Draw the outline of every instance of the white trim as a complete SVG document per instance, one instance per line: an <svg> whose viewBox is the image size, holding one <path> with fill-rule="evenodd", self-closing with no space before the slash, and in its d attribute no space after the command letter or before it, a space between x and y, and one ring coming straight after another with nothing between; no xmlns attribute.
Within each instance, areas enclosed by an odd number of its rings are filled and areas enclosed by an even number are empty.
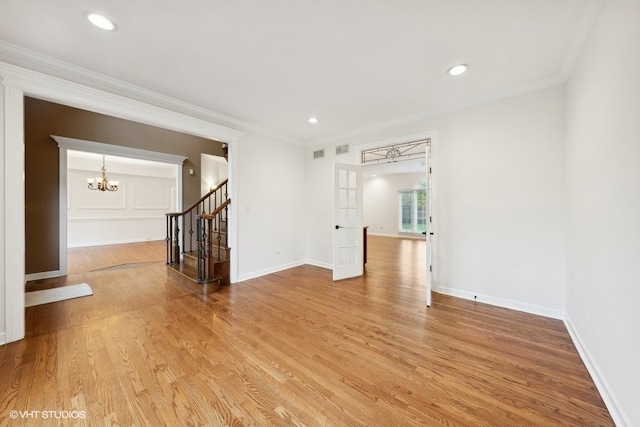
<svg viewBox="0 0 640 427"><path fill-rule="evenodd" d="M238 239L239 209L235 208L239 200L238 184L239 180L239 155L238 142L235 141L228 144L228 188L229 196L232 202L229 206L229 213L231 220L228 226L228 236L229 240L228 244L230 249L230 283L236 283L240 281L239 276L239 253L237 245Z"/></svg>
<svg viewBox="0 0 640 427"><path fill-rule="evenodd" d="M68 173L67 149L63 147L60 147L59 152L59 264L58 268L60 273L59 277L67 275L67 263L68 227L67 220L69 200L67 187ZM41 280L39 279L32 279L30 278L33 274L27 275L27 280Z"/></svg>
<svg viewBox="0 0 640 427"><path fill-rule="evenodd" d="M563 85L566 84L587 40L590 33L604 3L604 0L596 0L591 2L586 2L585 11L580 20L581 22L575 27L578 31L575 33L574 38L566 55L559 75Z"/></svg>
<svg viewBox="0 0 640 427"><path fill-rule="evenodd" d="M80 200L79 206L77 208L78 211L122 211L127 210L127 192L128 186L125 184L119 184L118 191L113 193L109 192L105 192L106 194L101 194L101 192L82 191L79 195L78 199ZM104 205L104 198L99 196L109 197L110 206ZM68 187L68 183L64 183L60 181L60 186Z"/></svg>
<svg viewBox="0 0 640 427"><path fill-rule="evenodd" d="M260 127L250 123L148 90L132 84L35 52L13 44L0 40L0 66L4 63L18 69L28 69L38 73L78 84L82 83L87 89L92 88L113 94L124 94L119 97L137 101L142 105L156 106L161 110L175 112L189 119L199 120L203 123L208 123L208 129L218 135L216 139L222 142L228 142L239 139L245 132L253 132L298 145L304 145L295 139ZM183 129L181 131L196 135L193 130ZM157 125L166 128L176 124Z"/></svg>
<svg viewBox="0 0 640 427"><path fill-rule="evenodd" d="M511 98L560 86L565 84L568 76L557 75L549 78L523 84L517 87L483 96L474 97L464 102L444 107L439 107L423 111L416 114L379 122L373 125L320 139L314 140L309 142L308 146L314 146L328 144L340 141L359 138L361 139L367 135L378 131L382 131L426 120L435 117L454 112L461 111Z"/></svg>
<svg viewBox="0 0 640 427"><path fill-rule="evenodd" d="M615 396L605 377L600 370L594 359L586 347L567 313L564 320L565 325L579 354L598 390L616 426L621 427L632 426L631 421L626 414L622 406Z"/></svg>
<svg viewBox="0 0 640 427"><path fill-rule="evenodd" d="M167 109L102 90L90 87L3 62L0 62L0 74L6 83L19 88L26 94L39 98L86 110L108 115L158 127L168 129L222 142L228 142L239 139L244 133L212 122Z"/></svg>
<svg viewBox="0 0 640 427"><path fill-rule="evenodd" d="M320 261L306 259L305 264L306 264L330 270L334 269L332 264Z"/></svg>
<svg viewBox="0 0 640 427"><path fill-rule="evenodd" d="M103 217L81 218L74 218L68 219L68 223L76 223L99 222L119 222L125 221L129 222L158 220L165 221L165 215L158 216L146 216L124 217ZM161 238L164 239L165 235Z"/></svg>
<svg viewBox="0 0 640 427"><path fill-rule="evenodd" d="M5 234L4 262L5 312L5 338L8 343L25 338L25 298L24 294L25 278L25 219L24 215L25 197L24 162L24 95L21 90L4 82L4 147L5 151L4 168L5 218L4 230Z"/></svg>
<svg viewBox="0 0 640 427"><path fill-rule="evenodd" d="M70 150L80 151L108 155L167 163L180 165L183 164L187 157L159 152L109 144L60 136L50 135L57 143L58 147Z"/></svg>
<svg viewBox="0 0 640 427"><path fill-rule="evenodd" d="M292 262L284 264L266 269L244 274L238 277L239 281L244 281L274 273L286 270L306 264L304 260Z"/></svg>
<svg viewBox="0 0 640 427"><path fill-rule="evenodd" d="M182 195L183 191L183 175L182 177L183 169L183 164L175 164L176 172L176 178L175 201L176 205L175 206L176 212L181 212L183 207Z"/></svg>
<svg viewBox="0 0 640 427"><path fill-rule="evenodd" d="M27 282L37 280L43 280L53 278L58 278L66 275L66 270L63 274L62 270L56 270L52 271L42 272L37 273L27 274L25 276L25 287Z"/></svg>
<svg viewBox="0 0 640 427"><path fill-rule="evenodd" d="M171 204L171 196L172 188L158 185L152 186L135 184L131 186L132 202L131 210L136 210L145 211L154 210L156 211L161 210L165 213L174 208ZM166 196L166 204L161 205L143 204L140 201L141 195L146 194L145 187L149 192L153 189L162 189L162 192L157 192L154 199L161 199L161 193L166 193L162 196Z"/></svg>
<svg viewBox="0 0 640 427"><path fill-rule="evenodd" d="M5 334L4 332L0 332L0 345L2 345L6 344Z"/></svg>
<svg viewBox="0 0 640 427"><path fill-rule="evenodd" d="M470 291L461 290L442 286L434 286L433 291L443 294L477 302L496 306L527 313L560 320L564 320L564 312L561 310L555 310L540 306L502 298L495 297L487 295L474 293Z"/></svg>
<svg viewBox="0 0 640 427"><path fill-rule="evenodd" d="M245 133L213 122L124 97L119 95L47 75L0 61L0 77L5 88L4 102L5 106L4 115L5 132L3 136L5 152L4 177L5 199L12 202L5 207L5 248L10 248L5 254L4 286L5 290L6 340L10 342L22 339L25 334L24 292L25 272L24 176L24 108L23 96L25 95L95 112L227 143L233 146ZM237 242L237 224L232 224L230 231L230 241ZM232 262L237 263L237 247L232 253ZM177 173L180 189L182 184L182 173ZM237 190L234 189L233 197L237 200Z"/></svg>
<svg viewBox="0 0 640 427"><path fill-rule="evenodd" d="M141 239L125 239L106 241L91 242L69 245L69 248L80 248L87 247L104 246L122 244L137 243L153 241L164 241L166 236L157 236Z"/></svg>

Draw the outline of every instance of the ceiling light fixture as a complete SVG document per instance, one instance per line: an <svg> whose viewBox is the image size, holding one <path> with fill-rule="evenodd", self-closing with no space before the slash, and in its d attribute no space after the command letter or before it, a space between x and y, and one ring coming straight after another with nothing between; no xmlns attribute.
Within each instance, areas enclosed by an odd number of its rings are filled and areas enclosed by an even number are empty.
<svg viewBox="0 0 640 427"><path fill-rule="evenodd" d="M318 123L318 119L315 117L310 117L307 119L308 123L313 124L314 124Z"/></svg>
<svg viewBox="0 0 640 427"><path fill-rule="evenodd" d="M89 190L108 191L118 191L119 181L113 181L109 182L108 178L106 176L105 157L103 154L103 164L101 170L101 177L95 178L87 178Z"/></svg>
<svg viewBox="0 0 640 427"><path fill-rule="evenodd" d="M464 73L468 68L468 65L464 64L460 64L452 67L447 71L448 74L453 76L457 76Z"/></svg>
<svg viewBox="0 0 640 427"><path fill-rule="evenodd" d="M88 12L84 14L90 22L97 27L107 31L117 31L117 26L113 22L104 16L96 13Z"/></svg>

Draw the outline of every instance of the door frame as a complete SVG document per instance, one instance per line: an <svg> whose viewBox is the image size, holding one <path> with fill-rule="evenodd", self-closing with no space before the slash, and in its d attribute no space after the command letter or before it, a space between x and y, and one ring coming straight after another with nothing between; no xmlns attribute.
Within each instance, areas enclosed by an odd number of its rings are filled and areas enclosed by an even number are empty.
<svg viewBox="0 0 640 427"><path fill-rule="evenodd" d="M182 166L187 157L134 148L52 135L59 148L59 204L60 208L59 215L60 219L59 226L59 270L25 275L25 280L39 280L67 275L68 229L67 194L68 182L67 175L68 167L67 152L70 150L87 152L166 163L176 165L176 201L175 212L182 212Z"/></svg>
<svg viewBox="0 0 640 427"><path fill-rule="evenodd" d="M389 137L382 140L378 140L374 142L358 145L354 151L356 156L361 156L361 151L372 149L385 147L415 141L429 139L430 141L426 148L426 163L425 170L427 175L428 183L431 189L431 197L429 201L430 220L428 223L428 229L426 237L427 249L427 262L425 274L426 279L425 288L425 305L430 307L433 288L433 282L438 270L434 268L434 257L437 261L437 234L435 230L437 211L433 210L432 206L437 203L437 199L436 182L433 171L437 170L436 166L437 129L406 135ZM364 167L361 157L359 157L353 160Z"/></svg>
<svg viewBox="0 0 640 427"><path fill-rule="evenodd" d="M4 125L4 131L0 133L0 142L5 147L4 160L0 167L0 175L4 176L3 193L4 199L13 201L5 204L3 214L5 239L3 284L5 293L4 306L5 313L4 332L0 329L0 343L17 341L25 337L25 320L24 297L26 281L25 271L24 168L24 95L86 110L226 143L229 147L229 190L232 198L237 200L237 157L232 155L237 152L237 145L244 133L195 116L214 118L213 113L119 81L105 78L87 70L74 68L70 74L85 81L99 83L101 87L113 88L113 93L45 74L4 62L0 62L0 120ZM232 222L229 228L230 245L237 248L237 211L232 209ZM231 282L237 281L238 251L234 249L231 253ZM37 64L48 70L53 64L47 64L44 58L30 58ZM157 105L170 105L175 109L158 107ZM130 93L129 98L114 93Z"/></svg>

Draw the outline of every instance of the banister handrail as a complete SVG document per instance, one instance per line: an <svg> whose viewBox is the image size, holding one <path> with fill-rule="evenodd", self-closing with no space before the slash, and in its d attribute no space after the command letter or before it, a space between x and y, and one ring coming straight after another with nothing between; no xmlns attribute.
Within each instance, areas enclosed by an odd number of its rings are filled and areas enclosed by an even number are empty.
<svg viewBox="0 0 640 427"><path fill-rule="evenodd" d="M231 199L227 199L227 200L223 202L220 206L213 211L214 212L199 215L200 218L207 219L214 219L216 215L218 215L224 209L229 205L231 204Z"/></svg>
<svg viewBox="0 0 640 427"><path fill-rule="evenodd" d="M226 179L219 184L214 189L210 190L207 194L202 197L189 208L183 211L184 212L170 213L166 213L166 216L176 216L185 215L195 208L201 203L207 199L208 197L212 195L226 184L227 184L228 180L229 179Z"/></svg>
<svg viewBox="0 0 640 427"><path fill-rule="evenodd" d="M225 179L190 207L182 212L178 212L166 213L167 233L166 237L167 247L167 264L180 264L181 260L181 254L193 251L194 243L199 249L198 242L201 239L199 234L195 232L194 226L199 226L200 216L209 212L215 211L215 215L220 216L223 211L225 215L225 221L227 214L225 210L229 205L228 196L228 179Z"/></svg>
<svg viewBox="0 0 640 427"><path fill-rule="evenodd" d="M194 252L194 245L197 252L197 279L199 283L207 283L217 280L224 276L228 281L228 268L229 254L227 231L229 216L228 208L231 203L228 193L228 179L225 179L185 211L166 214L167 232L166 238L167 246L167 265L174 266L184 264L187 252L190 260Z"/></svg>

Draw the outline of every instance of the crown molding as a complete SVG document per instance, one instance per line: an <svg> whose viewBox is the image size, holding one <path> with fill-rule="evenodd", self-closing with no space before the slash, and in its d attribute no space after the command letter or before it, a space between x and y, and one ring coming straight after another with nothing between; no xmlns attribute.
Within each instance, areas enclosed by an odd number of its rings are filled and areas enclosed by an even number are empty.
<svg viewBox="0 0 640 427"><path fill-rule="evenodd" d="M377 123L373 125L322 138L307 140L300 140L265 129L244 121L234 118L139 87L6 42L0 40L0 61L51 76L133 100L179 113L189 117L238 131L255 133L300 146L311 147L353 138L360 138L387 129L425 120L437 116L486 104L500 100L565 84L569 78L605 0L589 1L575 28L575 35L560 69L556 75L546 79L531 82L500 92L477 97L466 102L419 112L413 115L396 118Z"/></svg>
<svg viewBox="0 0 640 427"><path fill-rule="evenodd" d="M200 120L204 126L217 128L217 133L226 139L214 138L222 142L232 139L237 140L248 132L260 134L290 143L299 144L297 140L256 126L246 122L136 86L120 80L41 54L29 50L0 40L0 72L7 82L7 78L28 93L29 85L41 84L48 80L49 84L56 81L58 85L71 88L75 85L83 86L84 91L96 91L110 94L114 97L140 103L142 109L157 108L173 112L192 122ZM154 125L168 129L170 122ZM82 108L90 109L85 105L73 105ZM180 131L185 131L180 129L172 129Z"/></svg>
<svg viewBox="0 0 640 427"><path fill-rule="evenodd" d="M344 133L311 141L308 144L309 148L325 144L338 142L344 140L364 137L370 134L387 129L417 122L445 114L476 107L509 98L523 95L566 84L570 76L603 5L605 0L595 0L587 3L586 9L581 17L576 29L576 34L560 70L557 75L546 79L530 82L508 90L474 98L464 103L456 104L441 108L426 110L413 115L393 119L378 123L372 126L357 129Z"/></svg>
<svg viewBox="0 0 640 427"><path fill-rule="evenodd" d="M604 0L595 0L595 1L587 3L586 9L581 18L577 28L576 34L567 54L560 73L560 77L565 84L570 76L597 18L604 3Z"/></svg>
<svg viewBox="0 0 640 427"><path fill-rule="evenodd" d="M349 139L360 138L385 130L426 120L446 114L477 107L499 101L563 85L567 82L564 76L559 75L548 79L528 83L506 91L493 93L486 96L480 96L472 99L467 102L452 105L445 107L426 110L419 113L378 123L372 126L360 128L352 131L308 142L310 147L314 147L329 143L334 143Z"/></svg>
<svg viewBox="0 0 640 427"><path fill-rule="evenodd" d="M95 112L159 127L190 134L227 143L238 140L245 134L234 129L181 113L109 92L30 70L0 61L0 77L4 85L18 88L27 95ZM126 117L121 112L126 111Z"/></svg>

